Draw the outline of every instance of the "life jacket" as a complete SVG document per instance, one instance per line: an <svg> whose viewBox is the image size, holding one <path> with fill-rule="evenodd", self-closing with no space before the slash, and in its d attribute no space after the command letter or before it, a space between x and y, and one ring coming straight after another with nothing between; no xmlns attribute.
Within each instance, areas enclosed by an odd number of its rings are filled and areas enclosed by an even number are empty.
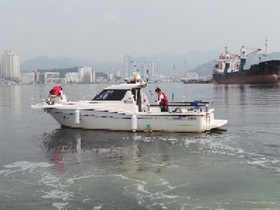
<svg viewBox="0 0 280 210"><path fill-rule="evenodd" d="M161 91L161 92L158 93L158 100L160 100L160 95L162 94L164 98L162 100L161 98L160 105L163 105L168 106L168 99L165 93Z"/></svg>
<svg viewBox="0 0 280 210"><path fill-rule="evenodd" d="M59 86L54 86L50 91L50 95L56 96L60 96L61 94L61 90L63 89Z"/></svg>

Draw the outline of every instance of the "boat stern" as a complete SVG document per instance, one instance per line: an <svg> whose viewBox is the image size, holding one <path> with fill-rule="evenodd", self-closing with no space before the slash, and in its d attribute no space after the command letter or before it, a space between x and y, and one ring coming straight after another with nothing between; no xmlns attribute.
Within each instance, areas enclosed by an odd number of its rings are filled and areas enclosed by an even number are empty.
<svg viewBox="0 0 280 210"><path fill-rule="evenodd" d="M213 119L210 124L205 125L205 131L209 131L213 129L217 129L227 124L228 122L228 120L220 119Z"/></svg>

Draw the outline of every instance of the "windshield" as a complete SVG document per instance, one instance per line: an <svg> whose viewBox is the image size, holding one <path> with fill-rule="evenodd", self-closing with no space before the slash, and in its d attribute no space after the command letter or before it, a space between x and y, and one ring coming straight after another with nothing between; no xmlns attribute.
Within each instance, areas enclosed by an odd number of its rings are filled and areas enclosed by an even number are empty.
<svg viewBox="0 0 280 210"><path fill-rule="evenodd" d="M128 91L126 90L103 90L103 91L93 98L93 100L122 100L124 98L125 94Z"/></svg>

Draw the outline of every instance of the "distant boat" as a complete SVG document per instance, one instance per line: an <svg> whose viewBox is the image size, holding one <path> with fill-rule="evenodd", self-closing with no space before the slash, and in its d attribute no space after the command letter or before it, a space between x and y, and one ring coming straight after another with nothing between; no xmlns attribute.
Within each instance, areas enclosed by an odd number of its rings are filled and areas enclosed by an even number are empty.
<svg viewBox="0 0 280 210"><path fill-rule="evenodd" d="M235 54L229 53L225 47L225 54L220 55L216 65L214 66L213 73L213 79L216 83L221 84L272 84L276 83L279 78L280 60L266 60L267 55L265 52L265 61L260 62L256 64L251 65L248 69L244 69L246 62L247 58L257 54L261 50L259 49L255 50L247 55L246 50L244 46L242 46L240 56Z"/></svg>

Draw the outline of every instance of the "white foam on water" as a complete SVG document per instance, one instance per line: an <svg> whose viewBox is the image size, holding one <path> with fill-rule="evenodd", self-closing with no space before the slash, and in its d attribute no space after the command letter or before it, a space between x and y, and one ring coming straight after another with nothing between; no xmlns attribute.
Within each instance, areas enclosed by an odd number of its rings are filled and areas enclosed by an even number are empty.
<svg viewBox="0 0 280 210"><path fill-rule="evenodd" d="M68 200L73 196L73 192L68 192L69 184L68 182L64 183L60 178L50 173L46 169L54 165L44 162L37 162L20 161L8 164L2 166L10 170L1 170L0 175L10 176L14 177L12 178L22 184L29 184L27 185L33 184L37 182L39 186L40 185L44 185L47 187L41 187L34 195L34 197L39 196L44 199L60 200L63 202L54 202L52 205L58 209L64 209L65 206L68 205ZM29 179L29 183L22 180ZM18 173L22 173L23 177ZM39 180L35 180L38 179L39 174ZM40 194L44 194L42 195L40 196ZM16 177L16 179L13 178Z"/></svg>
<svg viewBox="0 0 280 210"><path fill-rule="evenodd" d="M247 204L245 203L250 204L262 204L269 205L273 205L278 204L276 202L262 201L239 201L242 203Z"/></svg>
<svg viewBox="0 0 280 210"><path fill-rule="evenodd" d="M89 201L93 200L91 199L87 198L89 199L83 199L82 202L84 203L88 201Z"/></svg>
<svg viewBox="0 0 280 210"><path fill-rule="evenodd" d="M54 164L50 164L45 162L37 162L39 163L33 162L23 161L19 161L11 164L5 165L3 165L3 167L8 168L14 168L19 167L17 168L22 168L22 170L27 170L32 168L41 167L48 167L53 165Z"/></svg>
<svg viewBox="0 0 280 210"><path fill-rule="evenodd" d="M94 205L93 210L97 210L102 209L102 205L97 205L99 206L95 206Z"/></svg>
<svg viewBox="0 0 280 210"><path fill-rule="evenodd" d="M179 161L171 161L173 162L169 161L164 161L161 163L156 163L152 165L152 167L167 168L178 168L181 166L179 165L174 164Z"/></svg>
<svg viewBox="0 0 280 210"><path fill-rule="evenodd" d="M53 205L55 207L60 210L60 209L64 209L64 207L68 205L68 201L71 200L72 197L74 197L74 193L73 192L69 192L69 186L70 186L69 182L66 181L66 182L61 179L62 178L56 177L56 176L46 172L41 174L43 175L42 176L38 183L47 186L46 190L42 190L42 193L45 194L41 196L41 198L55 200L60 200L64 202L54 202Z"/></svg>
<svg viewBox="0 0 280 210"><path fill-rule="evenodd" d="M150 194L152 194L146 190L145 191L145 186L141 184L138 184L136 185L138 190L143 193Z"/></svg>
<svg viewBox="0 0 280 210"><path fill-rule="evenodd" d="M74 182L78 180L92 178L94 176L95 177L97 176L90 174L92 175L89 174L87 175L83 175L79 177L75 176L74 178L69 178L66 180L69 184L73 184Z"/></svg>
<svg viewBox="0 0 280 210"><path fill-rule="evenodd" d="M5 174L6 174L12 170L0 170L0 175Z"/></svg>
<svg viewBox="0 0 280 210"><path fill-rule="evenodd" d="M234 137L228 136L226 137L219 141L219 140L212 143L211 144L211 152L223 155L231 156L235 156L236 157L244 163L261 167L270 171L276 172L280 172L280 158L276 157L266 156L262 154L253 153L251 152L247 152L237 146L234 140Z"/></svg>
<svg viewBox="0 0 280 210"><path fill-rule="evenodd" d="M134 182L139 182L143 184L146 184L146 182L141 180L135 179L130 178L125 176L122 174L117 174L113 176L119 177L126 180L130 180Z"/></svg>
<svg viewBox="0 0 280 210"><path fill-rule="evenodd" d="M171 204L172 207L172 204L176 203L180 200L190 199L190 197L186 196L183 197L178 195L169 194L170 191L179 187L186 186L186 184L178 186L173 186L166 180L162 178L157 175L151 173L149 177L150 180L146 180L144 181L127 177L123 175L119 175L120 178L133 181L132 182L132 183L124 187L124 190L125 188L127 194L130 194L138 198L138 204L143 206L144 205L149 208L152 208L157 206L161 208L162 209L168 209Z"/></svg>
<svg viewBox="0 0 280 210"><path fill-rule="evenodd" d="M68 200L70 196L73 196L73 193L69 193L66 191L64 191L60 189L55 189L48 192L45 192L46 194L40 197L43 197L41 198L56 199L60 199L64 201Z"/></svg>
<svg viewBox="0 0 280 210"><path fill-rule="evenodd" d="M38 181L38 184L45 184L45 185L50 187L54 187L56 188L58 183L60 182L60 179L57 177L48 173L44 172L42 172L43 174L42 173L43 177L42 175L41 180Z"/></svg>
<svg viewBox="0 0 280 210"><path fill-rule="evenodd" d="M2 166L5 168L12 169L10 170L5 172L6 177L8 175L22 171L30 171L34 170L38 168L46 168L51 166L53 165L45 162L37 162L39 163L33 162L23 161L19 161L11 164L5 165ZM11 170L15 168L19 168L15 170Z"/></svg>
<svg viewBox="0 0 280 210"><path fill-rule="evenodd" d="M64 203L60 202L61 203L53 203L52 205L58 209L59 210L64 209L64 207L68 205L68 202Z"/></svg>

